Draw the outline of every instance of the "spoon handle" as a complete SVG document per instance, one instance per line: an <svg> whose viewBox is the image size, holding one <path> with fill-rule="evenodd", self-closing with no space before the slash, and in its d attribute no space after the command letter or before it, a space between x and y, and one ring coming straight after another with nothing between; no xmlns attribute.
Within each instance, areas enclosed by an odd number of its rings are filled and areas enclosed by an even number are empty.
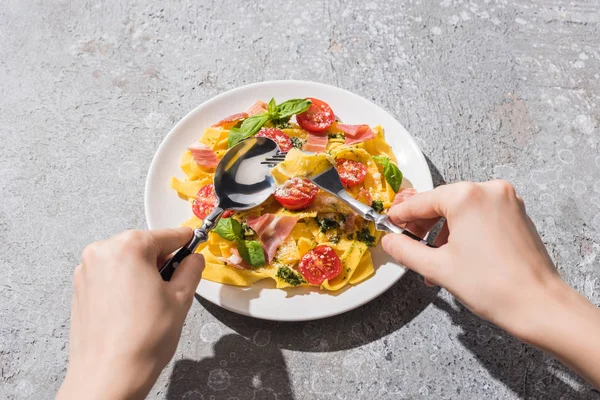
<svg viewBox="0 0 600 400"><path fill-rule="evenodd" d="M208 233L213 229L224 210L218 206L204 219L202 227L198 228L194 230L194 235L190 241L173 255L173 257L166 262L159 271L164 281L170 281L171 278L176 269L184 259L195 251L200 244L206 242L208 238Z"/></svg>

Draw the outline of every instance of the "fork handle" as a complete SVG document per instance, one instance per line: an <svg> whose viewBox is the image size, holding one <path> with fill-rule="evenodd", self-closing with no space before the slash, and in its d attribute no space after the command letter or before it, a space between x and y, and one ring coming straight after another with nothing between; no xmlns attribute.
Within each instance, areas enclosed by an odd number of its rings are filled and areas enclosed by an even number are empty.
<svg viewBox="0 0 600 400"><path fill-rule="evenodd" d="M387 215L381 215L375 222L377 229L391 233L402 234L407 236L414 240L418 241L423 244L429 247L436 248L438 247L429 243L425 240L405 229L395 225Z"/></svg>
<svg viewBox="0 0 600 400"><path fill-rule="evenodd" d="M429 247L436 248L436 246L417 236L405 229L395 225L387 215L378 214L372 207L366 205L352 197L349 193L344 190L337 193L337 196L354 210L366 219L374 222L377 230L392 233L405 235Z"/></svg>

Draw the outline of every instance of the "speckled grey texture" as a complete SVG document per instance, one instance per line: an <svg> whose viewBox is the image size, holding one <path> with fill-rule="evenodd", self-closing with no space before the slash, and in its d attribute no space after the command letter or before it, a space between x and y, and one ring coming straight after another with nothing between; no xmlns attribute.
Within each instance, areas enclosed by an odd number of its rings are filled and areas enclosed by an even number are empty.
<svg viewBox="0 0 600 400"><path fill-rule="evenodd" d="M390 1L169 1L74 1L4 0L0 5L0 230L0 361L1 367L0 398L52 398L64 375L67 355L71 275L84 245L128 228L144 228L143 194L145 174L156 148L171 127L191 109L216 94L246 83L274 79L309 79L336 85L373 100L396 116L415 137L430 161L438 182L505 178L514 182L564 278L595 303L600 305L600 97L600 7L597 1L488 0ZM240 317L199 300L192 308L176 355L153 389L149 398L188 399L514 399L598 399L600 395L550 357L515 340L457 306L446 292L425 287L417 276L409 274L390 291L368 305L344 315L312 323L278 324Z"/></svg>

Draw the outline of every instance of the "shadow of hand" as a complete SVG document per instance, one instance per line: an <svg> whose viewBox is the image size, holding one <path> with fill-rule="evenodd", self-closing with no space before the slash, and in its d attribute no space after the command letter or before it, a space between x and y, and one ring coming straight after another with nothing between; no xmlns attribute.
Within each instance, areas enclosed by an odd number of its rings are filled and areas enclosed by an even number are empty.
<svg viewBox="0 0 600 400"><path fill-rule="evenodd" d="M549 398L564 399L600 399L600 394L579 377L549 355L520 341L493 325L479 318L459 303L455 306L438 297L434 302L435 306L444 311L450 316L454 324L460 326L464 331L457 337L465 348L470 351L495 379L500 380L518 396L525 399Z"/></svg>
<svg viewBox="0 0 600 400"><path fill-rule="evenodd" d="M214 344L214 356L197 361L189 360L181 360L176 362L170 378L170 382L166 398L170 400L180 399L191 400L208 400L209 398L217 400L224 399L293 399L293 392L291 388L285 361L279 348L264 340L251 340L235 334L230 334L222 337Z"/></svg>

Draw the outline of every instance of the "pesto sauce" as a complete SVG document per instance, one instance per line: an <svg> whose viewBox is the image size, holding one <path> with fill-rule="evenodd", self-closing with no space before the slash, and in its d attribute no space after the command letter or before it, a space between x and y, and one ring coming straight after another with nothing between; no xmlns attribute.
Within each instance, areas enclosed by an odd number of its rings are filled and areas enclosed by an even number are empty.
<svg viewBox="0 0 600 400"><path fill-rule="evenodd" d="M297 286L306 282L303 277L293 271L287 267L283 266L278 268L276 275L276 277L280 279L293 286Z"/></svg>
<svg viewBox="0 0 600 400"><path fill-rule="evenodd" d="M379 200L373 200L371 206L377 213L379 213L383 212L384 208L383 206L383 202Z"/></svg>
<svg viewBox="0 0 600 400"><path fill-rule="evenodd" d="M323 218L325 219L320 220L316 217L315 219L322 233L326 233L329 229L339 228L340 226L338 222L336 220L328 218Z"/></svg>
<svg viewBox="0 0 600 400"><path fill-rule="evenodd" d="M356 232L356 239L366 244L370 247L373 247L375 243L375 238L371 233L369 229L365 227L360 230L360 231Z"/></svg>

